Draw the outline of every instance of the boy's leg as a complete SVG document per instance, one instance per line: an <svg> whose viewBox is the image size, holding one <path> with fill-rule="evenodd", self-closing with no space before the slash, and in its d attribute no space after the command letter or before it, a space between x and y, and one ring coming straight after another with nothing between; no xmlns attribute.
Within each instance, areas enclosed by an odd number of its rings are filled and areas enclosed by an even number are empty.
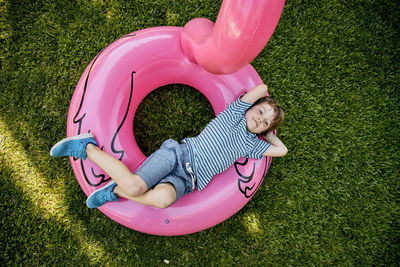
<svg viewBox="0 0 400 267"><path fill-rule="evenodd" d="M100 149L96 146L92 144L88 144L86 148L87 157L91 160L97 165L113 179L118 185L119 191L128 196L137 196L141 195L147 191L147 186L145 182L139 176L134 174L128 169L124 163L108 154Z"/></svg>
<svg viewBox="0 0 400 267"><path fill-rule="evenodd" d="M54 157L61 156L72 156L84 159L89 158L112 178L117 183L118 187L111 182L102 188L98 189L89 196L90 202L90 207L98 207L109 201L114 201L115 195L111 191L116 190L118 195L138 202L144 204L163 208L168 206L175 202L177 198L176 190L174 185L164 182L156 186L147 194L141 197L149 188L156 184L172 170L175 165L175 161L160 162L159 158L155 158L156 164L152 164L148 165L147 170L151 170L152 181L149 181L149 187L141 177L131 172L124 163L120 161L98 148L95 140L92 134L88 133L68 138L62 140L51 148L50 155ZM144 177L149 178L149 172L146 172ZM146 161L148 164L151 160L147 159Z"/></svg>
<svg viewBox="0 0 400 267"><path fill-rule="evenodd" d="M167 208L176 201L177 194L175 188L172 184L168 183L162 183L157 185L152 189L149 190L143 194L139 196L135 197L130 196L124 193L119 186L114 187L114 192L117 196L126 198L144 205L151 206L159 208Z"/></svg>

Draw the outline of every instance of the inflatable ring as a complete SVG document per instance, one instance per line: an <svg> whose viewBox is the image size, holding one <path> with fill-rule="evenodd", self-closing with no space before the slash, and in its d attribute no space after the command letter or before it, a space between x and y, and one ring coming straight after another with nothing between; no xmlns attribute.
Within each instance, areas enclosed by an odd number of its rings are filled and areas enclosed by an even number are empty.
<svg viewBox="0 0 400 267"><path fill-rule="evenodd" d="M231 74L215 75L194 62L194 58L187 57L182 49L181 40L183 27L158 27L138 31L127 35L109 45L96 56L85 70L79 81L70 104L67 127L67 137L92 131L102 149L125 163L131 171L135 171L146 158L138 146L134 137L133 124L135 113L141 101L152 91L162 86L170 84L185 84L197 89L210 101L216 115L223 110L241 94L262 82L254 68L250 64ZM120 224L141 232L157 235L183 235L207 229L229 218L246 204L258 189L270 165L271 157L258 160L241 158L226 171L214 177L205 189L200 192L196 190L192 193L184 196L178 201L166 209L148 207L122 198L117 202L109 202L98 209L106 215ZM97 188L102 186L111 179L97 166L91 161L71 158L72 167L82 189L87 196Z"/></svg>

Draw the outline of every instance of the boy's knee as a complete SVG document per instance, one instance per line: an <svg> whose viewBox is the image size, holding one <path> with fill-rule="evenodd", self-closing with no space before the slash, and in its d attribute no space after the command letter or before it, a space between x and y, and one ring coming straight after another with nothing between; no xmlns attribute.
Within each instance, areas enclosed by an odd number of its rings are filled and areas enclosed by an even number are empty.
<svg viewBox="0 0 400 267"><path fill-rule="evenodd" d="M125 193L129 196L132 197L136 197L141 195L147 191L147 186L144 181L140 178L139 177L135 177L135 179L132 179L129 184L128 188L125 189Z"/></svg>
<svg viewBox="0 0 400 267"><path fill-rule="evenodd" d="M154 203L154 206L158 208L163 209L167 208L174 203L174 199L173 201L172 198L161 198L157 199Z"/></svg>
<svg viewBox="0 0 400 267"><path fill-rule="evenodd" d="M154 201L153 203L155 207L159 208L164 209L168 207L173 204L176 200L176 193L174 188L168 187L170 188L164 187L155 188Z"/></svg>

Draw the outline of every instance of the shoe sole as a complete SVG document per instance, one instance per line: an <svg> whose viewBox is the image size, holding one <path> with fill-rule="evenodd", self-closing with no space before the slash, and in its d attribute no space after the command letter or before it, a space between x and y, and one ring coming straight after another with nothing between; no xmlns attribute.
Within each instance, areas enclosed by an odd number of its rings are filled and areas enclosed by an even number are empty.
<svg viewBox="0 0 400 267"><path fill-rule="evenodd" d="M86 202L87 207L92 208L88 206L88 200L91 196L97 192L105 189L117 183L114 181L110 181L108 184L102 187L97 189L90 194L87 199Z"/></svg>
<svg viewBox="0 0 400 267"><path fill-rule="evenodd" d="M72 140L76 140L94 137L92 133L85 133L87 134L82 134L75 136L67 138L65 138L60 141L53 146L50 151L50 156L53 156L53 152L56 147L64 143Z"/></svg>

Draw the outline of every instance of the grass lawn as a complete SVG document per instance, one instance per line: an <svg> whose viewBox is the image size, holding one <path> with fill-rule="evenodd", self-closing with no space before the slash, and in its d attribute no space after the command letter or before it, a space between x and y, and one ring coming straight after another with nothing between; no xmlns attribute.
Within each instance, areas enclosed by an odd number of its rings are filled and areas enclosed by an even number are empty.
<svg viewBox="0 0 400 267"><path fill-rule="evenodd" d="M368 0L341 1L337 0L307 1L287 1L279 24L269 43L252 64L270 88L270 92L285 108L288 116L278 134L290 150L286 157L274 159L265 180L251 201L234 216L213 228L186 236L171 237L153 236L134 231L116 223L97 210L89 210L85 205L86 198L75 178L67 158L55 159L49 157L50 146L65 136L69 103L80 76L92 58L108 44L129 33L144 28L167 25L182 26L191 19L198 17L216 19L221 1L205 0L179 1L170 0L90 1L6 1L0 1L0 191L0 265L7 265L142 265L146 266L171 265L336 265L345 266L398 265L400 257L400 168L399 135L400 35L400 6L398 1ZM140 106L135 123L137 139L144 153L152 153L165 138L180 138L198 133L213 116L212 109L206 98L190 87L174 85L155 91ZM177 109L167 108L173 100Z"/></svg>

